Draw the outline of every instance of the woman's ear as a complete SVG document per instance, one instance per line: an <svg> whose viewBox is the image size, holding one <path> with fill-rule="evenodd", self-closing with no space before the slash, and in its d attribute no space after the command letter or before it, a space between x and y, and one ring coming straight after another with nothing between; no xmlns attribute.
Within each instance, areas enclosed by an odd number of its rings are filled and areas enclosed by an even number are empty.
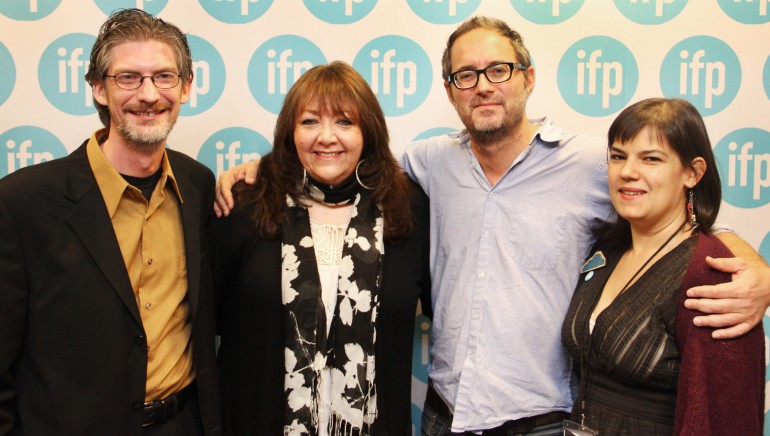
<svg viewBox="0 0 770 436"><path fill-rule="evenodd" d="M689 169L689 174L685 183L686 187L692 189L698 183L705 173L707 169L706 161L701 157L696 157L691 161L691 165Z"/></svg>

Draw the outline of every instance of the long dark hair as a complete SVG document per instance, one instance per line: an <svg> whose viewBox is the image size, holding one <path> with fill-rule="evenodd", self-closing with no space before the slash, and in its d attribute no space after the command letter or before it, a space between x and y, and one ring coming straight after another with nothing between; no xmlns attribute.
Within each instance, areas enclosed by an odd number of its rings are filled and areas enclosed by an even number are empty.
<svg viewBox="0 0 770 436"><path fill-rule="evenodd" d="M311 102L334 112L343 112L361 127L364 142L358 174L362 183L371 188L371 200L381 207L384 218L384 238L390 242L396 242L412 230L409 181L398 165L389 147L389 135L384 115L376 97L363 77L348 64L336 61L326 65L316 66L303 74L290 89L278 116L274 133L273 150L261 159L256 183L252 186L236 185L237 204L249 211L261 237L276 238L280 236L280 227L286 218L284 207L287 194L296 204L302 204L306 198L302 187L303 169L296 150L293 134L299 114Z"/></svg>
<svg viewBox="0 0 770 436"><path fill-rule="evenodd" d="M633 140L645 127L649 127L661 142L665 139L685 167L692 168L692 160L698 156L705 160L706 170L699 182L692 189L694 196L694 208L697 218L699 231L709 232L718 214L721 203L721 183L714 156L704 121L695 107L687 101L682 99L650 98L636 103L623 110L613 122L608 132L608 148L616 142L624 143ZM617 222L599 239L614 241L627 247L631 244L630 223L618 215Z"/></svg>

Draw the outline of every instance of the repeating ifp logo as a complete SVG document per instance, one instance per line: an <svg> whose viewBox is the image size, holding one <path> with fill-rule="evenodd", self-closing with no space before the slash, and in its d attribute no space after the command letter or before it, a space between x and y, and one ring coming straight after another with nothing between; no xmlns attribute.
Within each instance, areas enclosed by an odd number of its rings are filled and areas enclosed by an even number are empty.
<svg viewBox="0 0 770 436"><path fill-rule="evenodd" d="M59 139L47 130L34 126L17 126L0 135L0 142L3 146L3 153L0 153L0 178L5 176L21 168L62 157L67 156L67 151Z"/></svg>
<svg viewBox="0 0 770 436"><path fill-rule="evenodd" d="M262 16L272 5L272 0L199 0L201 5L207 13L216 19L225 23L236 24L247 23L255 20Z"/></svg>
<svg viewBox="0 0 770 436"><path fill-rule="evenodd" d="M403 115L417 108L426 99L431 87L433 75L431 62L422 47L412 40L403 36L393 35L386 35L377 38L366 44L356 55L352 66L364 76L377 96L385 114L389 116Z"/></svg>
<svg viewBox="0 0 770 436"><path fill-rule="evenodd" d="M241 127L230 127L218 131L213 134L204 142L199 151L197 159L215 173L217 177L223 172L242 163L253 161L266 154L272 150L271 144L264 136L253 130Z"/></svg>
<svg viewBox="0 0 770 436"><path fill-rule="evenodd" d="M0 1L0 14L14 20L23 21L33 21L41 19L52 13L60 4L62 0L15 0L7 1Z"/></svg>
<svg viewBox="0 0 770 436"><path fill-rule="evenodd" d="M204 112L212 107L221 96L225 87L226 77L226 71L224 61L215 47L204 39L193 35L187 36L193 58L193 79L188 102L181 107L180 114L184 116L194 115Z"/></svg>
<svg viewBox="0 0 770 436"><path fill-rule="evenodd" d="M38 80L42 91L47 100L58 109L66 113L74 115L89 115L95 113L91 87L86 82L84 77L89 64L89 55L95 39L92 35L77 33L61 36L52 42L44 51L38 66Z"/></svg>
<svg viewBox="0 0 770 436"><path fill-rule="evenodd" d="M770 150L770 132L757 128L744 128L729 133L717 143L714 149L722 185L723 199L728 203L738 207L753 208L761 206L770 202Z"/></svg>
<svg viewBox="0 0 770 436"><path fill-rule="evenodd" d="M770 99L770 56L767 57L763 70L763 85L765 92L766 96Z"/></svg>
<svg viewBox="0 0 770 436"><path fill-rule="evenodd" d="M430 23L437 24L450 24L459 22L469 17L479 6L481 0L407 0L409 7L422 19Z"/></svg>
<svg viewBox="0 0 770 436"><path fill-rule="evenodd" d="M303 73L316 65L325 64L326 59L323 53L316 45L306 38L294 35L281 35L268 40L259 47L251 57L248 67L248 82L250 91L257 102L265 109L275 114L279 113L285 96L290 88Z"/></svg>
<svg viewBox="0 0 770 436"><path fill-rule="evenodd" d="M164 9L168 2L168 0L96 0L95 2L98 8L104 13L108 15L117 10L122 9L135 8L143 10L149 14L156 15Z"/></svg>
<svg viewBox="0 0 770 436"><path fill-rule="evenodd" d="M377 0L302 0L306 7L315 17L325 22L333 24L349 24L358 21L368 15L377 4Z"/></svg>
<svg viewBox="0 0 770 436"><path fill-rule="evenodd" d="M667 98L683 98L689 101L705 116L712 115L719 112L729 105L736 96L741 84L741 65L734 51L725 42L710 36L692 36L678 43L666 55L661 65L660 76L661 89Z"/></svg>
<svg viewBox="0 0 770 436"><path fill-rule="evenodd" d="M9 97L15 85L16 79L16 70L13 58L9 50L0 42L0 105L2 105Z"/></svg>
<svg viewBox="0 0 770 436"><path fill-rule="evenodd" d="M527 20L537 24L557 24L565 21L575 15L584 4L584 0L511 0L511 3L515 10Z"/></svg>
<svg viewBox="0 0 770 436"><path fill-rule="evenodd" d="M738 22L746 24L761 24L770 22L770 16L768 12L770 1L766 0L718 0L719 6L729 17Z"/></svg>
<svg viewBox="0 0 770 436"><path fill-rule="evenodd" d="M689 0L614 0L617 9L628 19L636 23L648 25L662 24L676 17L684 8L687 4Z"/></svg>
<svg viewBox="0 0 770 436"><path fill-rule="evenodd" d="M559 63L557 75L558 87L563 98L575 111L590 116L604 116L617 112L625 106L633 96L637 87L639 74L637 62L629 49L618 40L605 36L591 36L578 41L568 48Z"/></svg>

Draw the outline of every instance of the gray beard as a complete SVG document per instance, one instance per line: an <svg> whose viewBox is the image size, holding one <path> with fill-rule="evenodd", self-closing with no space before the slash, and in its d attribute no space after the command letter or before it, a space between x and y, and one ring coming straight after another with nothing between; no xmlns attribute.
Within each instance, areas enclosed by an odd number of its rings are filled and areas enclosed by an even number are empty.
<svg viewBox="0 0 770 436"><path fill-rule="evenodd" d="M118 130L122 136L126 139L129 146L134 150L146 152L152 152L165 145L166 140L174 125L168 124L161 129L155 129L155 131L148 133L139 132L130 128L124 124L118 125Z"/></svg>

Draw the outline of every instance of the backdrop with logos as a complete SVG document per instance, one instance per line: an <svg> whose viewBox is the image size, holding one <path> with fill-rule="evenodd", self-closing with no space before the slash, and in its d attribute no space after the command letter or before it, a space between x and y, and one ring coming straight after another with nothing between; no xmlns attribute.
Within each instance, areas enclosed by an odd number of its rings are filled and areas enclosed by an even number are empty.
<svg viewBox="0 0 770 436"><path fill-rule="evenodd" d="M369 82L384 109L391 134L393 151L399 158L410 141L462 127L444 91L440 60L447 36L463 20L473 15L489 15L505 20L523 35L536 69L536 85L526 110L531 119L549 115L562 127L603 136L615 115L625 106L640 99L657 96L682 97L692 102L705 118L721 173L724 199L720 217L770 260L770 127L770 0L183 0L0 0L0 169L0 178L22 167L67 155L100 126L90 90L83 78L97 30L111 10L135 6L173 22L189 35L195 74L191 95L169 140L169 146L195 157L217 173L270 151L273 126L284 96L297 77L312 66L338 59L352 64ZM429 320L416 315L413 366L413 429L419 433L419 417L427 380ZM765 434L770 435L770 422L766 422Z"/></svg>

